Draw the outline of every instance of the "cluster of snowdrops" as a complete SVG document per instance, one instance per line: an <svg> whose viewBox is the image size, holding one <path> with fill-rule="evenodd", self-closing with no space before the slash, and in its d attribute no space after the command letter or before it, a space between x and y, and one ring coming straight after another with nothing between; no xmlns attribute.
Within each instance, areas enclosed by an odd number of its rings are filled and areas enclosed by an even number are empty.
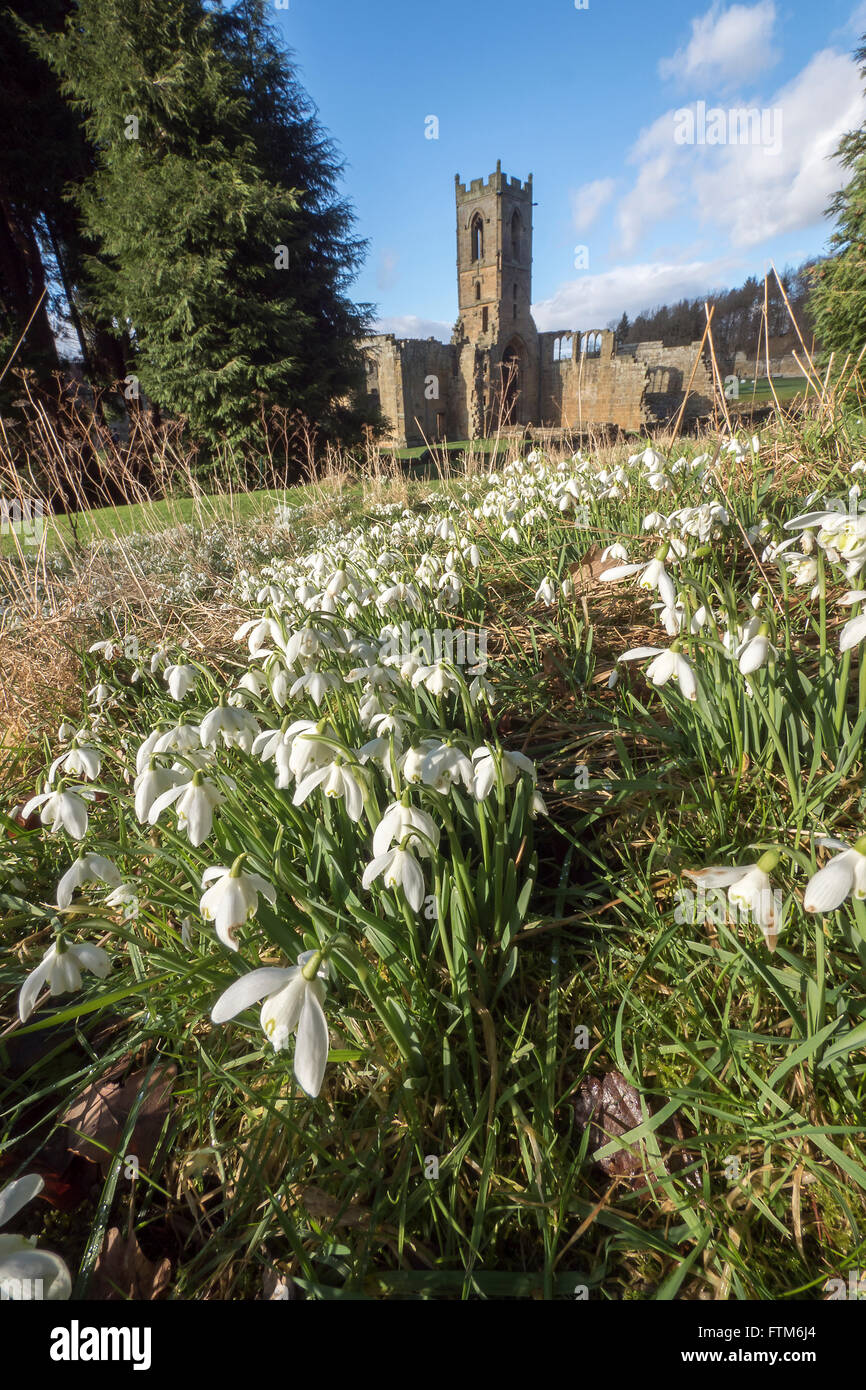
<svg viewBox="0 0 866 1390"><path fill-rule="evenodd" d="M513 938L527 915L537 866L531 844L536 819L547 815L535 763L499 736L496 660L486 660L486 564L495 553L535 560L526 605L555 611L575 601L569 565L589 536L604 540L602 585L631 585L650 595L660 642L619 652L609 685L617 685L621 663L648 661L646 679L689 706L700 693L702 639L722 652L746 699L778 653L764 586L741 615L697 598L687 581L690 567L722 547L735 522L718 487L718 455L668 461L650 447L615 468L581 456L557 464L534 452L485 477L473 493L433 492L422 508L380 507L355 528L322 527L313 547L236 576L233 597L255 610L235 634L243 659L227 675L183 648L130 652L123 634L112 635L89 649L98 672L84 721L62 725L43 788L11 812L24 825L39 821L68 854L50 903L55 936L39 963L26 962L17 1004L23 1024L45 998L79 991L85 971L104 980L113 969L112 930L120 943L140 919L158 922L182 953L222 952L225 986L206 1002L212 1023L223 1024L259 1004L261 1029L276 1053L293 1047L293 1075L309 1098L320 1095L330 1054L329 989L361 991L371 1003L399 1055L422 1066L424 1043L388 977L404 959L410 989L428 987L430 959L436 950L459 1000L474 970L489 971L494 998L514 968ZM849 496L791 518L786 536L761 519L744 536L764 577L769 566L818 599L819 560L854 584L866 562L866 518L849 505L859 497L856 463ZM753 859L691 871L695 883L726 890L731 906L750 915L772 950L780 930L771 876L780 856L773 850ZM850 895L866 898L866 836L853 844L822 838L836 853L806 884L805 911L831 912ZM49 1297L69 1297L64 1263L17 1236L0 1235L0 1275L46 1277ZM640 533L621 540L600 534L610 509L636 495L655 501L642 515ZM853 612L840 633L840 651L852 651L866 638L865 590L851 588L839 600ZM27 1174L0 1193L0 1222L38 1192L39 1180ZM757 462L758 440L728 443L721 457ZM84 938L82 904L90 904L101 942Z"/></svg>

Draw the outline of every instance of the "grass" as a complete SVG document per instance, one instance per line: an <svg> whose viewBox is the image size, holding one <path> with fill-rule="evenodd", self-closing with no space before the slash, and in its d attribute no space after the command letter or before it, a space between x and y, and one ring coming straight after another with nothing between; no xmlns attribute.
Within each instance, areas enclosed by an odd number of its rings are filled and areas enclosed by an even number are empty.
<svg viewBox="0 0 866 1390"><path fill-rule="evenodd" d="M283 489L267 489L251 492L203 494L193 497L172 497L152 502L111 505L65 514L45 515L45 546L49 551L66 550L76 545L86 546L99 539L114 539L135 534L157 534L178 525L191 525L200 529L227 524L235 526L246 524L258 525L272 516L276 505L290 506L303 500L305 495L303 487ZM5 534L0 534L0 556L14 556L18 550L15 537L7 526ZM24 527L18 537L24 541Z"/></svg>
<svg viewBox="0 0 866 1390"><path fill-rule="evenodd" d="M155 621L129 578L125 605L88 613L69 638L79 685L64 694L84 714L87 688L108 679L119 703L103 708L97 736L106 753L109 801L95 808L88 847L116 857L143 883L140 919L123 922L94 890L77 899L73 927L123 960L115 977L42 1007L23 1028L14 1021L17 990L54 931L58 845L41 830L5 821L0 877L6 950L0 962L5 1082L0 1113L8 1176L49 1160L68 1098L121 1062L131 1071L169 1060L178 1069L154 1156L133 1190L117 1157L69 1212L34 1205L21 1229L66 1258L83 1293L91 1284L104 1229L131 1221L147 1258L170 1257L172 1298L261 1298L264 1277L286 1275L302 1295L319 1300L505 1298L637 1300L820 1299L828 1279L865 1264L866 1146L863 1139L866 907L854 902L823 918L802 911L802 885L818 865L817 830L853 841L863 831L863 688L859 657L837 661L839 575L825 574L814 603L767 562L757 570L748 532L766 518L775 537L812 490L841 491L863 439L854 419L772 423L757 459L713 458L711 482L731 513L723 533L676 571L691 610L699 597L740 620L754 587L761 588L780 657L745 690L736 667L709 637L687 646L705 687L696 707L623 666L615 689L606 679L626 647L667 643L643 590L602 582L581 566L592 546L618 541L648 561L659 542L642 540L641 519L661 498L640 478L624 498L594 499L578 519L555 509L515 546L498 518L477 522L484 563L463 585L460 621L484 624L499 701L492 715L420 688L407 698L421 731L449 727L467 748L492 739L533 759L550 816L531 818L526 785L498 789L488 803L428 793L448 846L424 875L439 915L414 919L393 891L359 892L357 867L370 835L325 797L299 807L240 752L226 755L241 792L220 812L217 843L195 851L169 819L142 833L131 810L123 744L179 712L159 676L131 683L136 656L108 663L85 650L96 637L138 635L144 652L162 640L202 665L200 684L181 707L191 717L214 703L245 666L232 629L260 611L221 551L204 601L174 593ZM273 1053L255 1022L215 1028L208 1010L240 964L197 916L202 868L244 852L280 888L279 913L263 907L241 936L242 964L284 960L342 932L327 1004L331 1053L322 1094L310 1101L293 1082L290 1055ZM487 495L484 474L425 484L385 478L330 496L316 488L291 493L305 508L264 559L263 579L280 584L311 550L344 541L353 525L384 525L376 505L408 506L420 529L404 550L408 573L430 543L423 526ZM750 860L773 847L785 854L775 874L791 918L772 953L755 924L712 913L682 920L682 870ZM575 1123L575 1103L588 1079L616 1071L634 1088L637 1108L624 1134L594 1146ZM34 789L33 768L58 751L53 735L42 748L26 737L7 752L5 809ZM208 519L267 534L266 511L282 494L252 494ZM575 577L576 593L546 609L533 595L543 577ZM355 694L327 706L342 736L357 744ZM179 512L156 508L129 523L154 535ZM706 443L653 441L669 458L704 450ZM660 510L703 495L686 480ZM94 584L84 556L68 583ZM624 465L631 447L605 452L604 466ZM316 713L298 697L285 710L293 718ZM26 629L32 645L47 639L38 619ZM91 520L104 537L111 513Z"/></svg>
<svg viewBox="0 0 866 1390"><path fill-rule="evenodd" d="M811 385L806 376L787 378L776 378L771 382L765 378L757 378L753 385L749 383L739 388L739 395L728 403L729 409L736 411L746 411L758 406L772 405L776 402L787 405L801 397L806 397Z"/></svg>

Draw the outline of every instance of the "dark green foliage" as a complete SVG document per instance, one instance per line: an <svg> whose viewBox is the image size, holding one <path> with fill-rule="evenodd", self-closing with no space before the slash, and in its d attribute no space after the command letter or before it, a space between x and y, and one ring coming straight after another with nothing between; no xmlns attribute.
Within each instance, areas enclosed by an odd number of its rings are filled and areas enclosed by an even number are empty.
<svg viewBox="0 0 866 1390"><path fill-rule="evenodd" d="M29 321L30 327L14 358L14 368L25 367L34 372L38 382L47 382L60 365L49 318L49 309L59 309L45 265L46 249L69 256L69 245L77 240L74 214L63 199L63 187L87 157L82 132L63 100L49 68L31 52L23 38L18 21L43 23L48 29L60 29L71 7L70 0L18 0L0 12L0 59L4 73L0 88L0 127L4 133L0 149L0 370L5 365ZM14 375L7 374L1 395L4 412L21 389ZM39 159L34 158L34 141L40 141Z"/></svg>
<svg viewBox="0 0 866 1390"><path fill-rule="evenodd" d="M57 74L96 151L96 169L74 192L86 228L99 249L86 265L98 309L128 338L143 392L164 407L187 416L196 435L212 444L260 442L263 416L274 403L303 413L326 430L341 423L334 398L348 394L358 378L349 340L362 329L362 316L343 296L363 249L347 237L352 215L332 196L339 168L284 57L266 27L261 4L243 6L243 14L207 14L199 0L81 0L62 35L42 35L38 49Z"/></svg>
<svg viewBox="0 0 866 1390"><path fill-rule="evenodd" d="M849 353L857 357L866 342L866 128L862 127L843 136L836 153L844 168L852 171L851 180L834 196L827 213L838 219L838 225L830 240L832 256L815 267L813 275L814 293L810 303L819 337L826 354L833 352L843 360ZM866 80L866 46L861 46L854 55L860 64L861 74Z"/></svg>

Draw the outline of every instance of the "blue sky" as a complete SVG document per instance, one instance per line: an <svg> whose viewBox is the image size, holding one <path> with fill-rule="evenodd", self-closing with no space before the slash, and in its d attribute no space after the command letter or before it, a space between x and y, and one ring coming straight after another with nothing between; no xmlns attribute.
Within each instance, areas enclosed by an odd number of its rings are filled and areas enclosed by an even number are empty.
<svg viewBox="0 0 866 1390"><path fill-rule="evenodd" d="M751 272L761 276L772 258L780 268L825 249L830 228L823 210L844 175L829 157L843 132L866 121L866 104L852 52L866 28L866 3L768 0L738 4L590 0L584 10L565 0L292 0L273 0L275 26L295 54L302 81L347 162L343 188L357 211L357 232L370 241L368 261L354 288L354 297L376 303L380 326L407 336L449 335L456 313L453 179L489 175L499 158L506 173L535 179L533 310L540 329L601 327L621 313L739 283ZM682 143L684 111L697 112L700 103L723 114L705 143ZM751 107L765 113L762 133L746 145L733 138L728 111ZM588 268L575 269L577 246L588 248ZM429 116L438 118L438 139L425 138Z"/></svg>

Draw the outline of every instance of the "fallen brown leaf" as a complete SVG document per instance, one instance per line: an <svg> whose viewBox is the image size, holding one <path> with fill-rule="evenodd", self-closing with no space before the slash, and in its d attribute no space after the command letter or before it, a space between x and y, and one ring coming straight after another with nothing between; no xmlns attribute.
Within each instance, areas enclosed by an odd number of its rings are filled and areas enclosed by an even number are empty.
<svg viewBox="0 0 866 1390"><path fill-rule="evenodd" d="M118 1227L111 1227L106 1233L102 1249L96 1263L90 1297L100 1300L127 1299L138 1301L152 1301L160 1296L168 1286L171 1275L171 1262L167 1257L154 1264L142 1252L134 1232L130 1230L124 1239Z"/></svg>
<svg viewBox="0 0 866 1390"><path fill-rule="evenodd" d="M125 1064L121 1063L103 1078L86 1088L62 1118L69 1131L68 1146L70 1151L99 1164L104 1174L108 1172L124 1133L129 1117L148 1074L146 1070L140 1070L121 1080ZM147 1092L138 1111L132 1132L125 1145L126 1154L136 1157L140 1168L146 1169L152 1159L167 1113L176 1067L171 1063L155 1069L149 1079Z"/></svg>
<svg viewBox="0 0 866 1390"><path fill-rule="evenodd" d="M575 587L593 582L608 568L613 568L613 562L601 560L602 549L594 543L579 561L574 562L570 567L570 574Z"/></svg>
<svg viewBox="0 0 866 1390"><path fill-rule="evenodd" d="M610 1071L601 1078L589 1076L582 1082L574 1102L575 1121L580 1134L589 1126L590 1132L587 1152L608 1176L623 1179L633 1190L656 1185L650 1165L643 1156L641 1143L637 1143L604 1158L596 1159L594 1155L610 1141L639 1126L655 1111L648 1101L644 1113L639 1092L617 1071ZM682 1140L686 1137L678 1115L673 1115L655 1131L656 1136ZM663 1160L665 1172L669 1173L683 1167L692 1158L683 1150L668 1154Z"/></svg>

